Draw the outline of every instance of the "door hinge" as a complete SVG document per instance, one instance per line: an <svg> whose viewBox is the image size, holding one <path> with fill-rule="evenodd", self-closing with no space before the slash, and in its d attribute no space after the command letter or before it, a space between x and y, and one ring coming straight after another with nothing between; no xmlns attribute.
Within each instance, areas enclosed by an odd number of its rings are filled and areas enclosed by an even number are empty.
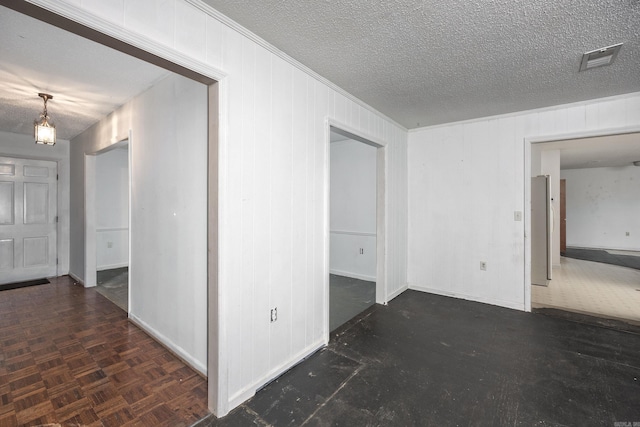
<svg viewBox="0 0 640 427"><path fill-rule="evenodd" d="M56 259L56 265L60 264L59 263L59 259L57 257Z"/></svg>
<svg viewBox="0 0 640 427"><path fill-rule="evenodd" d="M55 222L58 223L59 222L59 218L57 215L55 218Z"/></svg>
<svg viewBox="0 0 640 427"><path fill-rule="evenodd" d="M59 180L59 174L56 174L56 180Z"/></svg>

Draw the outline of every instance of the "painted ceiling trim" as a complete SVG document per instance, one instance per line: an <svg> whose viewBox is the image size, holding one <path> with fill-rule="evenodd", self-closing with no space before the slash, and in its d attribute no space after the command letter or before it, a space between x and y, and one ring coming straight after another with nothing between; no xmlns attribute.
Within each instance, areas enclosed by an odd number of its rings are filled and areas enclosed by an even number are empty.
<svg viewBox="0 0 640 427"><path fill-rule="evenodd" d="M557 110L561 108L570 108L578 106L582 106L604 102L625 99L640 96L640 92L633 92L623 94L563 104L506 113L483 117L474 118L414 128L408 130L408 134L457 125L461 125L520 116L533 113L540 113ZM558 140L558 135L543 135L529 138L530 142L537 143ZM634 127L626 128L628 127L619 128L606 129L604 133L620 133L637 132ZM575 134L566 134L569 135L566 139L573 139Z"/></svg>
<svg viewBox="0 0 640 427"><path fill-rule="evenodd" d="M384 114L358 98L290 56L240 24L200 0L183 0L187 3L197 8L216 20L239 33L305 73L364 108L378 116L392 123L401 129L407 131L406 127L400 124L395 120Z"/></svg>

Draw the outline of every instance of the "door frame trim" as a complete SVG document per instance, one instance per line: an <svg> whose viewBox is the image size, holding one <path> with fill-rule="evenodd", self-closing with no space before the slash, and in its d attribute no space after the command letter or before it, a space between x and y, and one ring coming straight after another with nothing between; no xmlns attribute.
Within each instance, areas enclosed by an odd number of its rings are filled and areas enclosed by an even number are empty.
<svg viewBox="0 0 640 427"><path fill-rule="evenodd" d="M531 294L532 290L531 277L531 217L530 213L531 201L531 163L532 161L531 152L533 144L541 144L564 140L606 136L640 132L640 126L629 126L627 127L618 127L577 132L571 132L548 135L543 135L527 137L523 138L524 150L524 205L523 209L524 219L524 289L524 308L526 312L531 312Z"/></svg>
<svg viewBox="0 0 640 427"><path fill-rule="evenodd" d="M225 187L224 177L218 172L226 169L223 153L227 144L226 135L226 117L228 117L228 97L226 73L210 65L183 54L176 50L123 27L104 20L72 4L67 4L54 0L30 0L17 2L9 0L0 0L0 4L4 6L86 38L166 69L175 73L207 85L209 89L209 131L208 142L209 152L216 151L217 164L208 164L209 185L213 184L210 177L215 176L216 189L209 189L209 197ZM214 230L215 239L208 230L208 279L207 288L209 296L207 330L209 355L207 365L208 385L208 406L210 411L218 416L225 416L229 411L228 368L226 335L227 321L223 313L227 304L223 290L224 273L217 269L220 256L218 248L218 230ZM224 207L218 200L208 200L208 221L217 220ZM215 218L211 217L212 203L215 210ZM212 112L217 112L216 117L212 117Z"/></svg>
<svg viewBox="0 0 640 427"><path fill-rule="evenodd" d="M386 224L387 212L386 193L387 171L387 142L379 138L364 134L363 132L333 118L325 118L325 127L324 204L323 236L324 240L324 260L323 264L324 274L324 341L328 344L330 336L330 196L330 135L332 130L354 140L358 141L376 148L376 303L386 305L388 301L386 272L387 268L386 250L387 244Z"/></svg>
<svg viewBox="0 0 640 427"><path fill-rule="evenodd" d="M85 183L84 206L85 214L84 218L85 246L84 281L83 285L86 287L93 287L97 285L97 232L96 219L97 215L96 202L97 195L96 174L96 160L97 156L118 148L122 146L126 140L129 144L128 151L128 197L129 201L128 218L129 222L128 229L128 266L131 267L131 189L132 185L131 178L131 130L128 137L97 151L88 153L84 153L84 175ZM129 293L128 297L130 301L131 291L131 287L128 285Z"/></svg>

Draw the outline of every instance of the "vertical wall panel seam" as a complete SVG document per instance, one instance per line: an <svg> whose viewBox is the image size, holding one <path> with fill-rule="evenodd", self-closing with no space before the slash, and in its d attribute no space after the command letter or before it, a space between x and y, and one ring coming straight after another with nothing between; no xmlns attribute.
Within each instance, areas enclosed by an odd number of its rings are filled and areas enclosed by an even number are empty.
<svg viewBox="0 0 640 427"><path fill-rule="evenodd" d="M253 299L252 306L255 307L256 285L256 267L255 244L256 222L256 169L256 154L258 142L256 136L256 126L254 126L251 137L253 141L253 161L251 177L253 188L251 208L252 206L252 228L253 232L251 238L251 264L253 267L252 275L251 292ZM254 90L253 95L254 100L253 104L252 119L256 121L256 102L258 83L257 60L257 53L254 47L252 56L253 78L253 86ZM254 308L251 312L251 323L252 336L255 336L255 329L256 319L259 315ZM253 354L259 353L254 341L252 346ZM251 379L258 375L253 370L256 365L255 362L252 367L252 372Z"/></svg>
<svg viewBox="0 0 640 427"><path fill-rule="evenodd" d="M269 213L269 237L268 242L269 249L268 253L269 261L269 276L268 280L269 296L269 307L271 310L273 304L272 297L272 271L273 267L272 262L272 252L271 247L272 237L272 224L273 220L272 209L272 181L271 170L267 168L269 179L268 193L269 195L269 204L268 209ZM269 125L269 160L272 156L273 144L273 106L274 101L273 68L273 57L270 53L269 57L270 77L270 90L269 88L270 96ZM269 332L268 347L268 355L269 361L268 366L272 368L271 351L272 328L270 324Z"/></svg>
<svg viewBox="0 0 640 427"><path fill-rule="evenodd" d="M311 214L312 218L312 250L311 264L312 280L311 286L313 291L311 298L312 302L311 307L313 307L318 303L315 299L316 294L315 289L318 285L316 282L317 275L315 270L316 248L318 244L317 239L315 226L316 220L316 212L319 207L317 205L317 196L312 199L312 210ZM316 180L316 171L317 173L316 162L315 137L317 133L316 129L317 105L316 87L315 82L311 82L313 97L313 110L312 114L314 119L312 124L313 130L313 135L311 143L312 151L313 179L310 185L312 189ZM312 332L315 336L316 324L317 319L312 315ZM310 192L312 194L316 193Z"/></svg>
<svg viewBox="0 0 640 427"><path fill-rule="evenodd" d="M289 353L291 358L295 353L293 347L293 316L292 316L294 304L293 292L294 286L293 280L294 262L294 226L294 200L295 196L294 191L294 163L297 159L294 159L294 134L295 124L292 123L290 129L290 144L289 149L291 154L290 175L289 183L290 187L290 212L291 216L290 225L290 244L291 248L290 259L290 274L289 297L290 301L289 310L289 317L291 320L289 323L289 329L290 340ZM292 122L293 122L295 105L295 89L294 85L295 79L294 73L292 67L290 80L291 88L291 94L290 105Z"/></svg>
<svg viewBox="0 0 640 427"><path fill-rule="evenodd" d="M240 166L239 170L240 178L240 186L239 193L234 196L238 199L235 203L239 203L239 252L243 257L244 253L244 245L243 232L245 225L243 213L245 209L244 204L242 201L246 184L244 175L245 165L244 159L245 147L246 129L243 125L238 133L240 150L239 158ZM245 79L244 73L245 69L244 64L244 58L245 46L240 39L240 48L238 78L242 81ZM245 88L242 83L239 88L239 93L235 95L240 101L240 107L243 117L245 114L245 104L244 100ZM234 273L238 275L237 281L241 283L241 288L238 293L237 297L242 298L244 293L244 289L245 283L243 283L244 278L241 270ZM242 320L238 322L241 336L245 326ZM240 306L240 312L244 314L244 310ZM242 370L242 362L239 363ZM242 374L239 375L242 379Z"/></svg>

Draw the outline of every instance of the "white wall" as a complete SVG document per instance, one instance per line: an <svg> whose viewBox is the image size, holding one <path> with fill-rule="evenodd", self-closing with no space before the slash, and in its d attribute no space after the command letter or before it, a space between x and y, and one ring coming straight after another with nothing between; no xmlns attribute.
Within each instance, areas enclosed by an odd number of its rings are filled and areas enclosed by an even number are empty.
<svg viewBox="0 0 640 427"><path fill-rule="evenodd" d="M35 0L38 4L83 24L137 44L152 52L199 64L197 69L221 76L220 127L218 294L219 303L218 382L219 405L216 413L222 415L251 396L256 389L324 344L328 338L328 250L329 120L343 124L365 139L385 141L386 183L386 256L384 268L387 295L395 295L406 287L407 131L304 67L283 56L275 49L200 2L177 0L166 2L81 2L70 0ZM204 300L199 293L190 293L187 304L197 309L180 311L180 316L188 316L197 330L206 323L206 317L194 318ZM142 262L156 266L167 245L158 241ZM143 174L147 179L165 172L166 160L155 166L150 159ZM155 294L144 306L161 306L174 295ZM187 175L197 186L206 184L206 175L191 170ZM269 323L269 310L278 306L278 322ZM181 249L193 252L192 241L184 239ZM82 222L80 206L74 206L71 213ZM168 190L164 182L152 184L158 192ZM150 220L146 232L157 231L156 224ZM177 215L183 215L185 207L176 203ZM81 155L76 153L71 160L79 165ZM130 274L135 274L134 257ZM181 277L181 286L190 282ZM206 342L198 337L198 347ZM107 142L111 135L104 129ZM132 222L132 240L136 231Z"/></svg>
<svg viewBox="0 0 640 427"><path fill-rule="evenodd" d="M96 244L97 269L102 270L127 266L129 253L128 230L129 213L128 162L128 148L118 148L97 155L95 160L96 212L96 229L97 233Z"/></svg>
<svg viewBox="0 0 640 427"><path fill-rule="evenodd" d="M206 267L207 245L206 237L207 223L207 92L205 86L182 77L172 75L137 97L74 139L71 144L71 172L72 240L71 253L73 261L72 272L80 278L84 278L84 178L84 154L92 154L129 137L131 131L129 146L131 153L131 225L130 230L131 248L129 316L201 371L206 372L207 354L207 271Z"/></svg>
<svg viewBox="0 0 640 427"><path fill-rule="evenodd" d="M409 133L409 246L408 279L410 288L521 309L526 308L525 281L525 221L514 221L514 211L520 211L527 215L530 207L525 204L525 138L559 135L640 125L640 93L622 96L437 126L415 130ZM487 261L487 271L480 271L479 261Z"/></svg>
<svg viewBox="0 0 640 427"><path fill-rule="evenodd" d="M376 148L355 140L345 140L330 143L330 228L331 232L330 265L331 273L364 280L376 281Z"/></svg>
<svg viewBox="0 0 640 427"><path fill-rule="evenodd" d="M631 250L640 251L640 167L626 166L622 167L577 169L560 171L562 179L566 179L567 235L567 245L575 247Z"/></svg>
<svg viewBox="0 0 640 427"><path fill-rule="evenodd" d="M69 270L70 225L69 202L70 193L69 162L69 141L58 139L55 146L45 146L35 144L33 137L28 135L23 135L6 132L0 132L0 156L4 156L45 160L52 160L57 162L58 181L57 212L59 219L57 230L57 249L59 261L58 270L59 275L68 274Z"/></svg>

